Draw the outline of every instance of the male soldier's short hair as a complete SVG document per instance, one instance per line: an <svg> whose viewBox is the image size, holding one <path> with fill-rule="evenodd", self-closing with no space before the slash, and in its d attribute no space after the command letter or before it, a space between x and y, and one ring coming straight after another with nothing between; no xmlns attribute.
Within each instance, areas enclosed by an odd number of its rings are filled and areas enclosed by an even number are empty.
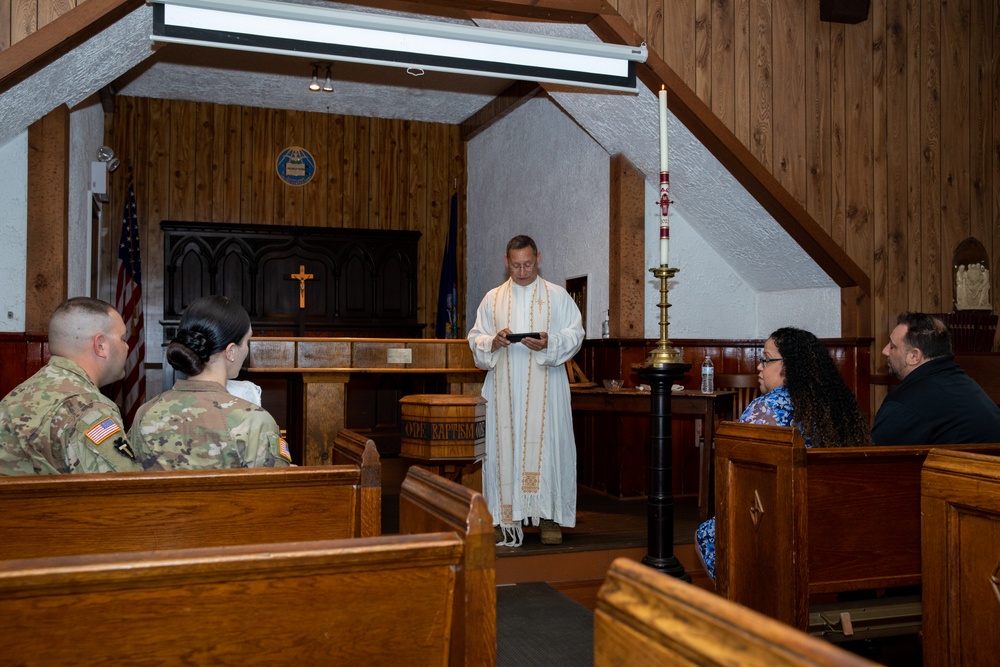
<svg viewBox="0 0 1000 667"><path fill-rule="evenodd" d="M96 334L109 332L111 327L111 313L115 310L108 302L87 297L75 297L66 301L56 308L49 321L48 334L50 353L62 356L79 352Z"/></svg>
<svg viewBox="0 0 1000 667"><path fill-rule="evenodd" d="M537 248L535 241L530 236L524 235L519 235L512 238L507 244L506 253L509 257L511 250L530 247L535 255L539 254Z"/></svg>
<svg viewBox="0 0 1000 667"><path fill-rule="evenodd" d="M897 325L901 324L907 326L907 331L903 338L904 342L911 347L919 349L925 358L932 359L953 355L950 330L940 318L929 314L916 312L902 312L897 318Z"/></svg>

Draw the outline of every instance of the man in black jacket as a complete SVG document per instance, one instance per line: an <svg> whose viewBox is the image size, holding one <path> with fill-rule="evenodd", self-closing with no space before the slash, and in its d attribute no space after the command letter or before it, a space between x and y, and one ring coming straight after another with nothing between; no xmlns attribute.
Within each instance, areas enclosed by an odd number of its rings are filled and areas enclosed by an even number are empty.
<svg viewBox="0 0 1000 667"><path fill-rule="evenodd" d="M923 313L906 312L899 315L889 341L883 350L890 372L903 381L888 394L876 415L872 432L875 445L946 444L1000 442L1000 407L954 362L949 329L939 318Z"/></svg>

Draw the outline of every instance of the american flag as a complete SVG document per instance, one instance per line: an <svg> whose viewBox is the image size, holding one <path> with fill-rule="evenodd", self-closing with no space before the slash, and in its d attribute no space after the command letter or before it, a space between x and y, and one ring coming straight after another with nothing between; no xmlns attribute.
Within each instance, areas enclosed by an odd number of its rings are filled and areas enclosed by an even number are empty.
<svg viewBox="0 0 1000 667"><path fill-rule="evenodd" d="M113 419L109 417L89 429L86 434L88 438L92 440L95 444L99 444L112 435L121 429Z"/></svg>
<svg viewBox="0 0 1000 667"><path fill-rule="evenodd" d="M137 410L145 402L145 379L144 364L145 344L143 332L144 324L141 285L141 264L136 201L132 174L130 169L118 254L119 260L115 306L125 321L129 352L126 362L124 379L118 384L115 399L122 411L126 428L130 426Z"/></svg>

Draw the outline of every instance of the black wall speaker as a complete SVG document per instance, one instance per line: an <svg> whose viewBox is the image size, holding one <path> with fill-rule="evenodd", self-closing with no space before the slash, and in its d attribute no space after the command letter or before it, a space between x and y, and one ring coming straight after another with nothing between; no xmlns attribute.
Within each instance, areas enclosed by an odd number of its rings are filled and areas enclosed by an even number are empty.
<svg viewBox="0 0 1000 667"><path fill-rule="evenodd" d="M820 0L820 17L821 21L855 24L867 20L869 14L870 0Z"/></svg>

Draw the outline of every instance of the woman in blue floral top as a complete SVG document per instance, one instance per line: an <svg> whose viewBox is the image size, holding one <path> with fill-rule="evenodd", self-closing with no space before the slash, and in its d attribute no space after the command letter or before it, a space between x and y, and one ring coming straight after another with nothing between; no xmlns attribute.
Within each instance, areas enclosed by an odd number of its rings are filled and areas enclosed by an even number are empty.
<svg viewBox="0 0 1000 667"><path fill-rule="evenodd" d="M871 444L869 426L853 394L844 382L825 347L812 333L799 329L788 327L776 330L765 343L762 357L757 367L761 396L753 400L740 417L740 422L745 423L798 427L806 440L806 446L866 446ZM709 575L715 580L715 518L700 524L695 536L695 545Z"/></svg>

